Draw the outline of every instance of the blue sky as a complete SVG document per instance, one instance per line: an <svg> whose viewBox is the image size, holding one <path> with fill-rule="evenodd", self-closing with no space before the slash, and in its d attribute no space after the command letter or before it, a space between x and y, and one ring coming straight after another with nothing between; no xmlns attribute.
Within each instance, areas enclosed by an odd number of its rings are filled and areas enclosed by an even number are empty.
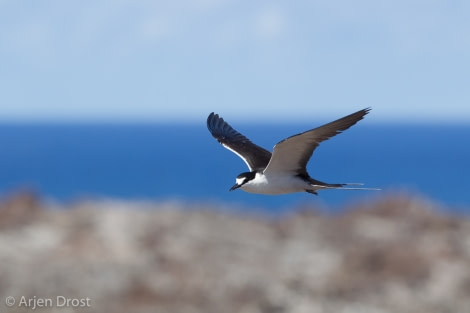
<svg viewBox="0 0 470 313"><path fill-rule="evenodd" d="M230 120L305 120L339 117L365 107L372 107L375 120L409 121L470 122L470 1L436 0L277 1L185 0L164 1L136 0L26 1L0 0L0 56L3 61L0 72L0 121L20 120L65 121L83 120L140 121L204 120L210 111L216 111Z"/></svg>

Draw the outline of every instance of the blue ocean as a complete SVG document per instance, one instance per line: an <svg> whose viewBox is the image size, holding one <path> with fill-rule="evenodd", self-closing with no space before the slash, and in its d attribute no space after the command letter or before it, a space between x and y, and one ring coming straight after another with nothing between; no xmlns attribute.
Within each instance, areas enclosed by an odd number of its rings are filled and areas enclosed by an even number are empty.
<svg viewBox="0 0 470 313"><path fill-rule="evenodd" d="M204 124L114 124L110 123L42 124L0 124L0 196L22 188L33 189L45 199L61 202L107 198L130 200L179 201L188 204L218 203L233 207L279 212L306 205L312 205L332 210L339 210L352 204L394 194L416 195L431 200L448 211L470 213L470 125L421 125L391 124L381 125L359 124L320 145L309 162L308 170L312 177L330 183L358 182L367 187L379 187L382 191L358 191L330 190L320 191L318 196L305 193L274 196L249 194L239 190L228 192L238 174L247 171L245 163L214 140ZM235 125L237 129L258 144L269 150L281 139L311 128L311 125L243 125Z"/></svg>

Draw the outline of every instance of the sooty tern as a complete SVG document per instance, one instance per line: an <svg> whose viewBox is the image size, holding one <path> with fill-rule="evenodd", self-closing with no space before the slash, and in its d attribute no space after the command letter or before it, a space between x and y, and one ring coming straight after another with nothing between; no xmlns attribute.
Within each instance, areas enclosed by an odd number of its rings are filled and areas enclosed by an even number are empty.
<svg viewBox="0 0 470 313"><path fill-rule="evenodd" d="M226 148L230 150L242 158L249 168L250 172L244 172L237 176L235 185L231 187L230 191L240 188L246 192L262 194L284 194L298 192L305 192L317 194L317 190L328 189L373 190L378 189L370 188L350 187L363 184L350 183L330 184L319 181L310 177L306 170L306 166L316 147L322 142L344 131L359 121L369 112L371 108L367 108L327 124L287 138L281 141L275 145L272 153L257 145L231 127L224 119L213 113L208 116L207 123L208 128L214 138Z"/></svg>

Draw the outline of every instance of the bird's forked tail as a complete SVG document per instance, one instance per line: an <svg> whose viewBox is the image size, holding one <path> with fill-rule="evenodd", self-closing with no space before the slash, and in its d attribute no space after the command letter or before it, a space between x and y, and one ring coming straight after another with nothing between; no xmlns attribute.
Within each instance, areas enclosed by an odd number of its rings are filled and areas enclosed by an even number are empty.
<svg viewBox="0 0 470 313"><path fill-rule="evenodd" d="M364 190L377 191L381 190L380 188L358 187L359 186L363 186L363 184L361 183L346 183L334 184L324 183L320 181L314 180L316 179L311 179L311 183L312 189L307 190L305 191L313 194L317 194L316 190L329 189L354 190Z"/></svg>

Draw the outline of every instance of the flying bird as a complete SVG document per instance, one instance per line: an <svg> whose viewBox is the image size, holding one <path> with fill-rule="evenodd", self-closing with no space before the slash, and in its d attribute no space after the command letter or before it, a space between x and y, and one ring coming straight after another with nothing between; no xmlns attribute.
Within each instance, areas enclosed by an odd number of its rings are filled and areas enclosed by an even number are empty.
<svg viewBox="0 0 470 313"><path fill-rule="evenodd" d="M371 109L367 108L324 125L287 138L279 142L275 145L272 153L254 143L233 128L217 114L211 113L207 119L207 126L213 137L226 148L239 156L247 165L250 171L239 174L236 178L236 183L229 189L232 191L239 188L247 192L261 194L273 195L300 192L306 192L318 195L316 190L331 189L370 190L379 190L374 188L366 188L356 187L363 185L356 183L327 183L314 179L308 174L306 166L314 151L320 143L344 131L362 119Z"/></svg>

